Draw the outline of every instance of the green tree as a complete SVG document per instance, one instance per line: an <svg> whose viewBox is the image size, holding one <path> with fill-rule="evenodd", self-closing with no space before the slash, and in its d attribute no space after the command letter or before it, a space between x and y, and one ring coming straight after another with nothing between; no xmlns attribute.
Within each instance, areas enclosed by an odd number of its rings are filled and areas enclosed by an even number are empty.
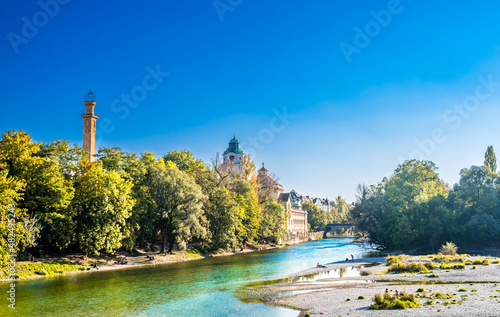
<svg viewBox="0 0 500 317"><path fill-rule="evenodd" d="M242 179L236 179L231 182L230 187L232 192L235 193L235 200L238 204L240 210L239 214L240 216L237 228L237 237L239 245L243 245L248 242L251 243L255 242L258 235L258 231L263 217L256 193L249 181Z"/></svg>
<svg viewBox="0 0 500 317"><path fill-rule="evenodd" d="M334 206L333 204L334 209L332 211L333 218L333 222L340 223L344 223L348 222L349 209L345 200L344 200L340 195L336 198Z"/></svg>
<svg viewBox="0 0 500 317"><path fill-rule="evenodd" d="M240 220L242 217L238 204L233 198L234 194L227 189L222 187L218 187L211 191L208 204L207 203L206 213L209 225L208 235L207 240L210 250L225 249L232 249L236 247L237 243L236 231Z"/></svg>
<svg viewBox="0 0 500 317"><path fill-rule="evenodd" d="M149 187L150 195L153 205L153 210L161 232L162 240L160 253L164 253L167 243L169 244L168 252L171 253L175 245L181 249L185 248L188 241L193 237L203 237L205 234L205 230L200 223L200 218L202 214L202 207L206 197L202 192L200 186L196 184L193 178L186 173L176 168L167 168L165 165L159 164L151 168L151 186Z"/></svg>
<svg viewBox="0 0 500 317"><path fill-rule="evenodd" d="M456 226L454 241L467 242L479 242L488 244L492 241L499 238L500 230L500 201L497 188L495 188L497 181L496 177L492 177L488 167L471 166L469 169L462 169L460 173L460 181L454 186L449 198L451 208L456 212Z"/></svg>
<svg viewBox="0 0 500 317"><path fill-rule="evenodd" d="M386 178L385 181L374 186L358 185L357 192L357 200L353 209L349 215L349 221L354 223L357 230L366 233L370 239L371 242L375 244L379 244L378 230L384 218L383 211L382 209L385 202L385 196Z"/></svg>
<svg viewBox="0 0 500 317"><path fill-rule="evenodd" d="M64 175L66 179L71 180L77 172L79 168L79 165L82 160L86 159L86 155L83 149L76 144L70 145L68 141L59 139L48 143L40 143L40 149L37 154L37 156L46 158L52 161L57 163L61 171Z"/></svg>
<svg viewBox="0 0 500 317"><path fill-rule="evenodd" d="M53 226L53 218L62 217L71 218L68 208L74 195L74 190L69 170L67 175L61 165L60 159L69 149L64 142L56 142L51 145L38 143L34 143L28 133L21 131L7 131L0 142L0 164L6 168L9 176L25 183L22 193L22 199L18 204L18 212L26 213L28 223L40 221L43 228L41 235L41 243L46 248L51 247L59 251L68 245L71 235L62 242L53 237L60 237L60 231L71 227ZM32 223L29 227L36 231L38 227Z"/></svg>
<svg viewBox="0 0 500 317"><path fill-rule="evenodd" d="M485 154L485 158L484 165L487 169L493 173L496 173L497 171L497 166L496 157L494 151L493 146L488 146L487 150Z"/></svg>
<svg viewBox="0 0 500 317"><path fill-rule="evenodd" d="M25 183L12 177L8 177L8 171L4 169L0 169L0 201L2 202L0 205L0 266L5 265L8 259L10 251L8 244L9 233L15 234L16 238L13 242L13 248L15 252L23 251L25 243L23 242L23 238L25 235L25 229L22 225L22 220L25 216L25 213L16 209L16 204L21 198L23 188ZM13 217L9 215L9 209L13 210ZM10 221L13 224L9 226L9 218L14 219Z"/></svg>
<svg viewBox="0 0 500 317"><path fill-rule="evenodd" d="M101 163L82 163L80 174L76 178L75 186L76 190L76 194L72 204L75 215L77 226L77 242L81 250L85 252L98 255L101 252L111 253L122 246L123 230L126 224L126 220L129 216L134 202L130 195L132 184L125 181L117 171L105 171Z"/></svg>
<svg viewBox="0 0 500 317"><path fill-rule="evenodd" d="M430 199L438 196L447 197L448 189L445 183L439 179L437 168L433 162L427 161L409 160L399 165L389 180L386 187L384 196L385 202L382 209L383 213L383 220L377 234L382 244L395 248L401 248L412 244L419 239L419 231L416 225L422 216L422 211L426 209L419 207L428 203Z"/></svg>
<svg viewBox="0 0 500 317"><path fill-rule="evenodd" d="M302 204L302 209L308 212L307 219L310 226L310 230L315 231L326 226L330 222L334 219L333 218L330 213L324 211L320 209L312 202L307 201Z"/></svg>
<svg viewBox="0 0 500 317"><path fill-rule="evenodd" d="M282 205L274 201L265 202L263 210L264 211L262 223L260 227L259 234L261 241L265 243L272 243L277 244L284 240L286 236L286 216L284 208Z"/></svg>

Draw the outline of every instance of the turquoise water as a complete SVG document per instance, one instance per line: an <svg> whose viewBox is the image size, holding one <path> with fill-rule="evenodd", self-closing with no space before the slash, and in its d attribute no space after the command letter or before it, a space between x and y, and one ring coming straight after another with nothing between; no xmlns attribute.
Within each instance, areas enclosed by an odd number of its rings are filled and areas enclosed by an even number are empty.
<svg viewBox="0 0 500 317"><path fill-rule="evenodd" d="M223 257L208 258L184 262L111 271L101 271L16 282L16 304L15 315L7 306L8 283L0 283L0 291L4 296L0 303L0 315L35 316L274 316L297 316L299 312L288 309L272 307L259 303L243 303L234 296L234 291L250 282L281 277L313 267L318 263L324 264L344 259L352 253L357 259L368 251L355 244L351 244L352 238L318 240L284 248Z"/></svg>

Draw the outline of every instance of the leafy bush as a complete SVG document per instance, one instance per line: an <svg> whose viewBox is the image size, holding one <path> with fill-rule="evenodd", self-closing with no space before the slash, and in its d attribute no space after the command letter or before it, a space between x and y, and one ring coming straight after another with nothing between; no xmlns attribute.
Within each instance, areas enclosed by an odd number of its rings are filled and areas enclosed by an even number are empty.
<svg viewBox="0 0 500 317"><path fill-rule="evenodd" d="M416 292L424 292L424 289L422 288L418 288Z"/></svg>
<svg viewBox="0 0 500 317"><path fill-rule="evenodd" d="M428 277L433 278L437 278L440 276L438 275L433 272L434 273L426 275Z"/></svg>
<svg viewBox="0 0 500 317"><path fill-rule="evenodd" d="M470 259L465 261L465 265L472 265L473 263Z"/></svg>
<svg viewBox="0 0 500 317"><path fill-rule="evenodd" d="M442 245L440 250L438 252L444 255L456 255L457 253L458 248L454 243L450 242L446 242L446 244Z"/></svg>
<svg viewBox="0 0 500 317"><path fill-rule="evenodd" d="M467 292L467 289L463 288L461 288L457 291L460 292Z"/></svg>
<svg viewBox="0 0 500 317"><path fill-rule="evenodd" d="M358 299L364 299L366 298L362 295L358 296Z"/></svg>
<svg viewBox="0 0 500 317"><path fill-rule="evenodd" d="M479 259L475 259L477 260L474 260L472 264L475 265L482 265L483 263L483 261Z"/></svg>
<svg viewBox="0 0 500 317"><path fill-rule="evenodd" d="M405 292L404 291L400 298L395 298L390 296L390 294L386 293L383 296L379 293L375 294L373 299L374 303L370 307L370 309L403 309L420 307L420 303L416 302L414 294L410 294L410 295Z"/></svg>

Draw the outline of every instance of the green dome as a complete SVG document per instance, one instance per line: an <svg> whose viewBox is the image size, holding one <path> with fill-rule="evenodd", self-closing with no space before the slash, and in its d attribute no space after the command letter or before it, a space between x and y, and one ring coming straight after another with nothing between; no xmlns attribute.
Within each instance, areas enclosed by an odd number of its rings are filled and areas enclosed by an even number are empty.
<svg viewBox="0 0 500 317"><path fill-rule="evenodd" d="M233 136L233 139L230 140L229 145L229 146L223 154L233 153L238 154L243 154L245 153L241 150L239 141Z"/></svg>

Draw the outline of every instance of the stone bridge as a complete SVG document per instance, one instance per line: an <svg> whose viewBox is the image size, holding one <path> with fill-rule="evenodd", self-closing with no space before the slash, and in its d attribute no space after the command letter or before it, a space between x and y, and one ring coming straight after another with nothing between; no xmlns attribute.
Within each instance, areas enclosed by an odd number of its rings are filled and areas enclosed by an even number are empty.
<svg viewBox="0 0 500 317"><path fill-rule="evenodd" d="M324 232L323 235L324 238L326 238L328 232L333 231L338 229L349 228L353 228L354 226L354 224L349 224L335 223L331 223L333 224L328 224L323 228L319 230L322 230Z"/></svg>

